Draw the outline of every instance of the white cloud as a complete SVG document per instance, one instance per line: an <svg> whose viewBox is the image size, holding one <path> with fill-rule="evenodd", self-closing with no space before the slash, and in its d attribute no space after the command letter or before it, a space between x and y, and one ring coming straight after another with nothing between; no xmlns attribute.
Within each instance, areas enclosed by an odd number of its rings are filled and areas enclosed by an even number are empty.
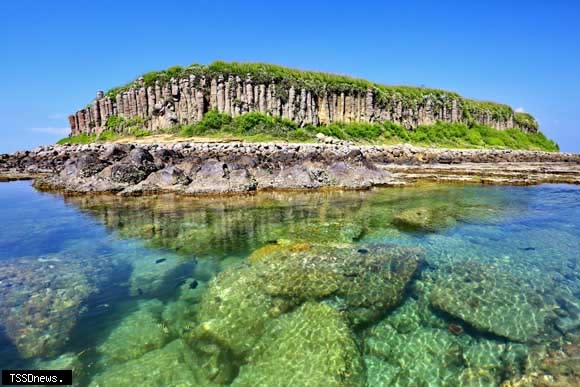
<svg viewBox="0 0 580 387"><path fill-rule="evenodd" d="M54 113L49 115L48 114L48 118L52 120L56 120L63 119L67 117L67 115L62 113Z"/></svg>
<svg viewBox="0 0 580 387"><path fill-rule="evenodd" d="M33 132L34 132L59 135L68 135L70 132L70 128L63 128L49 127L45 127L43 128L34 128L28 129Z"/></svg>
<svg viewBox="0 0 580 387"><path fill-rule="evenodd" d="M515 112L520 113L524 113L525 111L526 110L522 107L519 107L515 109Z"/></svg>

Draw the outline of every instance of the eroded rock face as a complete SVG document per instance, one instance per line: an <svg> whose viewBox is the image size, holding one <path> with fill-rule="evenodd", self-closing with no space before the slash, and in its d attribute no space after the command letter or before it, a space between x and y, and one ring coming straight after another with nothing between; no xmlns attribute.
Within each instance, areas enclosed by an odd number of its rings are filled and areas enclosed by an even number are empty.
<svg viewBox="0 0 580 387"><path fill-rule="evenodd" d="M447 271L441 270L436 280L435 285L430 295L430 303L436 308L464 321L479 330L507 338L514 341L529 342L543 333L548 310L541 295L536 291L532 285L504 271L472 261L468 261Z"/></svg>

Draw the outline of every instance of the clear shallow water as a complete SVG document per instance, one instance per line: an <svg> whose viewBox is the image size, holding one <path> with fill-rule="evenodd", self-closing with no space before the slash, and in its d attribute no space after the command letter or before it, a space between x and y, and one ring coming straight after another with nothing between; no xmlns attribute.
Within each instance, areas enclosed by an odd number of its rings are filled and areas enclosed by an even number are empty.
<svg viewBox="0 0 580 387"><path fill-rule="evenodd" d="M276 385L285 379L295 385L493 385L542 368L542 358L565 345L578 344L580 303L580 188L564 185L524 187L460 186L429 185L400 189L381 189L363 192L273 193L237 198L191 198L164 196L143 198L95 197L65 197L35 192L28 182L0 183L0 368L74 368L77 385Z"/></svg>

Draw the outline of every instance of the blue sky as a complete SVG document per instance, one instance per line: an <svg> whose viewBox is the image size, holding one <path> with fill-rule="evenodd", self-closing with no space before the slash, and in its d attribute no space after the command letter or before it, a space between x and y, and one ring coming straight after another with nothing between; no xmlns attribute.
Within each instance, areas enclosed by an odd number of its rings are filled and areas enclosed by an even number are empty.
<svg viewBox="0 0 580 387"><path fill-rule="evenodd" d="M0 73L2 77L0 95L0 153L50 143L66 135L66 115L89 103L98 89L107 89L135 78L141 73L177 64L208 63L218 59L233 61L260 61L300 68L348 74L387 84L421 85L454 90L468 97L506 103L536 115L545 133L560 143L562 150L580 152L580 1L495 1L477 2L455 1L292 1L285 2L263 1L40 1L17 0L0 2Z"/></svg>

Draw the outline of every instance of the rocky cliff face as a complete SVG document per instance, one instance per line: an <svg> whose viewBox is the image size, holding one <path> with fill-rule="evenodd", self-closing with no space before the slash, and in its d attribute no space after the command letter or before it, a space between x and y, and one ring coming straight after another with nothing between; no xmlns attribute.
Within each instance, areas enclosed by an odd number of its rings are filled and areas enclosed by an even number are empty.
<svg viewBox="0 0 580 387"><path fill-rule="evenodd" d="M467 100L454 93L420 88L405 88L406 93L391 92L387 87L371 84L340 82L325 85L324 81L312 82L307 79L290 80L280 76L247 73L243 76L226 71L219 72L205 70L193 72L184 71L169 79L162 77L153 81L142 77L114 93L98 92L95 101L68 117L72 135L83 133L99 133L104 130L109 117L116 116L128 119L139 117L144 121L147 128L153 131L179 124L193 124L201 120L204 114L212 109L235 117L248 112L258 112L295 121L299 126L322 125L337 122L377 122L390 121L410 129L440 121L468 123L472 121L501 130L517 127L525 131L538 131L533 117L531 123L523 123L508 106Z"/></svg>

